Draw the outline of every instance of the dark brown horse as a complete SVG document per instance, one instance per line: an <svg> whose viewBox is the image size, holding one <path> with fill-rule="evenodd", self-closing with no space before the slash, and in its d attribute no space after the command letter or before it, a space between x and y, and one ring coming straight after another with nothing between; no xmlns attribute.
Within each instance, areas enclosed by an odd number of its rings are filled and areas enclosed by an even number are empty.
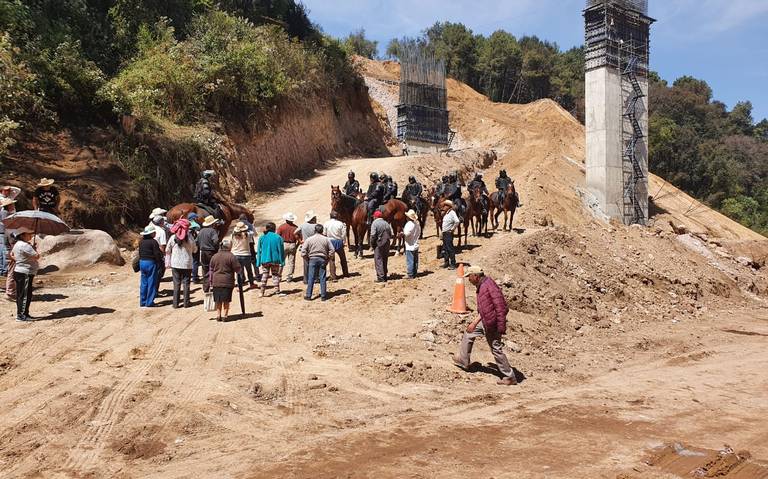
<svg viewBox="0 0 768 479"><path fill-rule="evenodd" d="M398 235L402 231L407 219L405 215L408 209L407 205L403 202L396 199L391 199L384 205L382 217L391 225L393 229L396 247L398 254L404 246L404 238L397 239ZM363 201L354 210L351 223L355 242L355 257L363 258L363 246L366 236L370 237L370 229L367 224L368 214L368 209L367 204Z"/></svg>
<svg viewBox="0 0 768 479"><path fill-rule="evenodd" d="M233 221L237 221L241 214L245 214L249 222L254 222L254 215L246 207L232 203L221 201L219 203L224 217L223 222L218 228L219 236L222 240L227 234L230 226ZM189 213L196 213L199 217L204 218L210 215L208 211L200 207L193 203L183 203L177 205L170 209L166 216L171 224L180 218L186 218Z"/></svg>
<svg viewBox="0 0 768 479"><path fill-rule="evenodd" d="M492 193L490 199L490 211L493 230L497 230L499 226L498 216L503 212L504 214L504 231L508 231L512 229L512 225L517 206L517 196L514 181L512 181L507 187L504 193L504 197L503 204L500 204L499 192Z"/></svg>
<svg viewBox="0 0 768 479"><path fill-rule="evenodd" d="M467 235L469 223L471 223L473 236L479 236L483 234L483 229L485 229L485 234L487 237L488 221L487 213L483 215L483 193L481 187L476 187L469 190L469 194L467 211L464 218L464 223L465 233Z"/></svg>
<svg viewBox="0 0 768 479"><path fill-rule="evenodd" d="M358 197L353 197L342 193L340 187L331 185L331 206L332 210L337 212L339 221L345 223L347 227L347 245L350 245L349 239L350 235L350 230L352 230L353 218L355 210L362 201L362 198Z"/></svg>

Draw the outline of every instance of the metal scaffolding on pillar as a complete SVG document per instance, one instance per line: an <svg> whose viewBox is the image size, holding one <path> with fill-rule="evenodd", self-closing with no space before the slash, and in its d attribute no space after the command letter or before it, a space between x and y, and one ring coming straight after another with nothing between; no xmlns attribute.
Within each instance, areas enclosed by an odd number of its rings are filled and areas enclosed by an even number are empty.
<svg viewBox="0 0 768 479"><path fill-rule="evenodd" d="M621 127L611 128L607 143L620 146L621 158L623 202L616 196L611 197L611 204L621 208L620 214L625 224L646 224L648 217L648 203L647 190L648 170L647 157L648 153L646 133L647 129L647 79L649 71L649 44L650 26L655 20L648 16L648 0L587 0L587 7L584 12L585 22L585 67L588 72L600 69L608 69L620 83L620 111L607 112L607 123ZM614 155L617 150L611 146L611 156L618 160ZM607 160L606 164L617 164L616 160ZM614 80L608 80L608 84L615 85Z"/></svg>
<svg viewBox="0 0 768 479"><path fill-rule="evenodd" d="M638 190L638 184L647 179L647 165L643 165L639 156L638 148L645 142L645 135L639 120L638 106L642 106L643 98L647 97L640 85L637 75L638 60L637 47L630 42L626 42L621 45L620 52L620 58L624 66L622 70L622 103L623 107L622 120L623 172L624 192L623 215L625 224L645 224L648 216L646 203L641 200L640 195L645 193Z"/></svg>
<svg viewBox="0 0 768 479"><path fill-rule="evenodd" d="M418 47L414 47L405 51L400 57L401 66L400 93L399 103L397 107L398 116L397 123L397 131L398 139L403 142L421 142L443 146L450 144L449 116L447 107L446 77L444 60L437 59L432 55L428 54Z"/></svg>

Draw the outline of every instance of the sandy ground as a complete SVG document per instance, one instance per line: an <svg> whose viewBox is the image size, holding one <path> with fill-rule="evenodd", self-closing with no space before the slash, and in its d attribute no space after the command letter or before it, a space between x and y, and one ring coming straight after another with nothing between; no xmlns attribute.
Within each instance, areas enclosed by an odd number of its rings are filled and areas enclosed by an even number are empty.
<svg viewBox="0 0 768 479"><path fill-rule="evenodd" d="M519 387L497 387L486 344L476 345L474 374L461 372L449 363L466 320L445 313L455 276L430 256L436 239L424 241L423 278L403 281L404 259L393 256L390 268L397 278L384 287L374 285L371 259L351 262L353 277L331 284L332 299L327 303L301 301L301 283L287 284L288 298L258 298L257 292L246 292L247 315L221 325L201 310L202 294L196 287L192 310L172 310L167 295L155 311L137 308L137 278L128 267L43 278L44 287L37 292L32 314L49 320L28 324L15 323L10 302L0 309L0 469L2 477L238 477L495 477L666 477L663 468L645 464L652 448L675 442L718 451L725 444L751 451L753 458L768 458L766 418L768 311L757 303L741 303L674 320L651 321L552 340L537 348L526 343L509 359L526 378ZM351 167L360 173L376 167L400 176L416 167L420 158L343 160L278 196L262 199L257 214L260 220L313 208L324 217L329 207L330 185L339 183ZM482 263L542 231L531 224L523 234L500 233L489 239L470 239L474 248L460 255L462 260ZM513 310L508 342L520 341L532 316Z"/></svg>

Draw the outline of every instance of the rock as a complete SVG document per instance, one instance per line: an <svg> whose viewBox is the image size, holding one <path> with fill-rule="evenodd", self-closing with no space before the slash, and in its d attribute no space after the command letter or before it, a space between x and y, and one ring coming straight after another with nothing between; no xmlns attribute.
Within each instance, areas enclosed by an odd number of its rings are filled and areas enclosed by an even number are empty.
<svg viewBox="0 0 768 479"><path fill-rule="evenodd" d="M689 233L689 230L687 226L683 224L676 224L672 221L669 222L669 223L674 233L678 235L684 235Z"/></svg>
<svg viewBox="0 0 768 479"><path fill-rule="evenodd" d="M522 347L518 344L514 342L511 341L506 344L508 348L509 349L515 353L521 353L522 351Z"/></svg>
<svg viewBox="0 0 768 479"><path fill-rule="evenodd" d="M391 366L394 362L396 358L389 356L385 357L379 357L375 359L374 358L374 363L377 364L387 367Z"/></svg>
<svg viewBox="0 0 768 479"><path fill-rule="evenodd" d="M745 257L741 256L743 257L740 257L736 258L736 262L744 266L755 268L755 263L751 258Z"/></svg>
<svg viewBox="0 0 768 479"><path fill-rule="evenodd" d="M318 380L318 376L316 375L310 375L309 378L309 380Z"/></svg>
<svg viewBox="0 0 768 479"><path fill-rule="evenodd" d="M96 230L73 230L68 233L56 236L46 236L38 240L38 250L42 256L41 263L42 268L53 266L61 270L90 266L99 263L103 263L121 266L125 263L119 248L111 236L104 231Z"/></svg>
<svg viewBox="0 0 768 479"><path fill-rule="evenodd" d="M608 329L610 328L612 324L611 321L607 320L608 319L604 319L599 321L598 321L596 325L599 328L604 329Z"/></svg>
<svg viewBox="0 0 768 479"><path fill-rule="evenodd" d="M316 383L318 384L313 384L309 385L309 389L312 390L324 389L327 385L324 383Z"/></svg>
<svg viewBox="0 0 768 479"><path fill-rule="evenodd" d="M426 342L433 343L437 342L436 341L436 335L432 332L429 332L422 334L421 339Z"/></svg>

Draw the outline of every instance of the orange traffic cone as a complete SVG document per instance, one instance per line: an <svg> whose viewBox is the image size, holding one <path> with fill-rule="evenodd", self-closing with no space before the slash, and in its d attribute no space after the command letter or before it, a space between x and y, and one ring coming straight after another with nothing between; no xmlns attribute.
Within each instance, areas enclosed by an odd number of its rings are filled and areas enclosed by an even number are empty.
<svg viewBox="0 0 768 479"><path fill-rule="evenodd" d="M451 306L447 311L458 314L468 314L469 312L466 300L464 276L464 265L460 263L457 269L457 276L454 289L453 302Z"/></svg>

